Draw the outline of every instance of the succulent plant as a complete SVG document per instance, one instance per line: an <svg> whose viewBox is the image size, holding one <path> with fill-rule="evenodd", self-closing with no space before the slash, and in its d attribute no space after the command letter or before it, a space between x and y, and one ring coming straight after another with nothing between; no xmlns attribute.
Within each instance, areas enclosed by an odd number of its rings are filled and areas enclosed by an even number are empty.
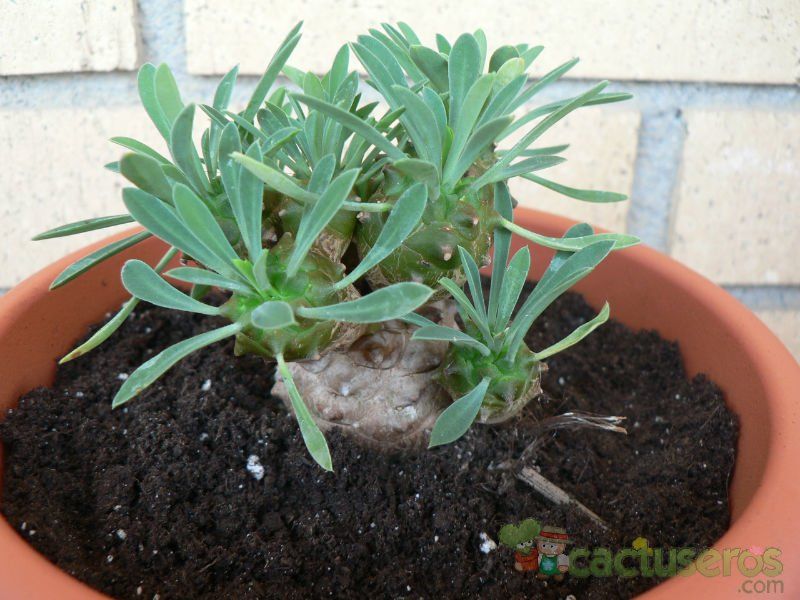
<svg viewBox="0 0 800 600"><path fill-rule="evenodd" d="M519 176L583 202L623 201L622 194L574 189L541 177L537 172L563 162L563 146L532 148L532 144L559 120L579 107L625 100L629 94L604 92L605 82L573 98L552 102L515 117L538 93L577 63L572 60L530 84L526 71L543 48L524 45L503 46L488 57L484 33L463 34L452 44L438 35L436 48L423 46L410 27L385 25L338 51L329 71L320 78L286 64L300 37L300 23L285 37L242 111L229 111L237 68L222 77L211 104L199 106L209 120L198 150L192 138L197 107L184 103L169 67L146 64L139 72L138 87L143 106L167 144L169 157L132 138L112 138L128 151L109 167L135 185L122 191L128 213L79 221L40 234L39 240L135 222L144 227L74 263L55 279L53 287L64 285L102 261L154 235L169 247L155 267L133 259L122 268L122 282L132 296L114 317L61 361L84 355L108 338L143 300L166 308L225 318L230 323L174 345L146 362L123 383L113 402L115 407L127 402L188 353L233 336L236 354L250 353L275 361L310 454L327 470L333 466L326 441L294 382L291 363L347 352L364 333L373 345L397 318L418 327L412 337L419 344L438 344L444 357L431 383L455 401L441 413L432 431L431 446L454 441L476 420L490 424L513 416L538 392L540 361L578 341L608 318L608 308L553 347L538 351L525 347L523 336L548 304L597 265L610 252L638 242L630 235L594 232L587 224L577 225L560 238L543 236L515 225L507 180ZM512 232L557 252L547 272L512 320L511 315L529 270L530 254L524 248L507 263ZM417 310L443 300L459 310L464 331L426 319ZM363 103L358 74L349 67L350 48L367 71L370 84L389 108L377 115L378 102ZM488 305L483 298L478 267L488 264L493 239L494 261ZM507 150L498 150L496 145L520 129L523 135ZM275 84L282 73L302 91ZM217 303L206 296L212 288L223 295ZM393 338L411 335L394 330ZM170 268L179 256L183 265ZM466 282L471 298L460 287Z"/></svg>

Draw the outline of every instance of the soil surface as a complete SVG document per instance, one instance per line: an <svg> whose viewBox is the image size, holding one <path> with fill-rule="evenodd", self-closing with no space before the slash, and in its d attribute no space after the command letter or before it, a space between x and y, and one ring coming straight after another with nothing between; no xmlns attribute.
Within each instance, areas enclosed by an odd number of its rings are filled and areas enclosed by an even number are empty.
<svg viewBox="0 0 800 600"><path fill-rule="evenodd" d="M714 383L701 376L687 381L678 347L651 332L635 332L610 321L578 346L550 359L543 383L547 393L514 422L500 427L476 426L456 444L411 455L369 450L339 432L328 434L336 473L326 474L309 459L294 420L270 393L274 369L255 357L232 358L232 342L217 344L183 361L126 408L112 411L109 404L123 377L161 348L211 328L213 319L143 307L101 348L60 368L53 388L30 391L0 426L6 457L2 511L17 531L58 566L96 588L118 598L391 598L566 598L627 598L658 583L658 579L579 578L570 575L562 583L535 580L534 574L514 571L513 551L495 543L501 526L533 516L543 524L566 528L575 547L623 549L643 535L652 547L708 547L729 526L728 483L734 459L738 425ZM606 532L572 508L554 507L506 469L533 440L539 418L575 410L627 417L628 435L590 429L548 431L528 462L612 525ZM556 341L594 314L579 295L566 294L539 319L527 342L536 350Z"/></svg>

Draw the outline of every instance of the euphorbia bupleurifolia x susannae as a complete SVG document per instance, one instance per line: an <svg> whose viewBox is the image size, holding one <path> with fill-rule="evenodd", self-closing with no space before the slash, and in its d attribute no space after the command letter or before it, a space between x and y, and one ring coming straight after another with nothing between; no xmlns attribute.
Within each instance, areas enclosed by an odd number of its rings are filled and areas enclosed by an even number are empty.
<svg viewBox="0 0 800 600"><path fill-rule="evenodd" d="M39 236L40 240L134 222L144 228L77 261L54 281L53 288L63 285L109 257L154 235L170 246L157 266L130 259L122 269L122 282L132 296L112 319L63 361L85 354L109 337L143 300L162 307L222 317L229 323L168 348L139 367L121 386L112 405L124 405L187 354L233 336L236 354L253 353L276 362L281 382L311 456L325 469L333 469L329 449L318 423L332 423L329 413L348 411L350 382L358 369L386 369L386 355L394 353L398 365L410 347L434 357L433 369L428 360L423 388L434 395L430 446L458 440L475 420L492 424L512 417L538 394L542 360L582 339L608 318L608 307L551 348L529 349L523 339L538 316L562 293L593 270L611 252L637 243L635 237L594 231L585 223L572 228L561 238L545 237L515 225L508 180L518 176L583 202L613 202L626 199L620 194L570 188L538 174L562 162L565 146L535 147L535 141L558 121L580 107L625 100L629 94L604 92L606 81L577 96L531 108L533 98L577 63L573 60L532 81L525 72L543 49L522 44L502 46L489 55L483 31L461 35L452 44L439 34L435 48L425 46L404 23L372 30L338 51L328 72L320 78L286 64L300 37L298 24L282 43L242 111L228 109L238 72L236 67L221 80L211 105L198 106L210 121L197 149L193 137L197 106L184 103L169 67L147 64L139 71L138 86L143 106L166 143L168 157L132 138L112 138L129 152L108 166L133 184L122 192L126 214L95 218L59 227ZM527 247L509 258L512 233L557 251L543 277L512 317L532 261ZM349 68L351 51L356 55L381 102L365 102L358 73ZM367 436L380 440L384 415L350 420ZM352 360L333 385L334 358L359 351L371 360ZM488 265L494 247L490 292L484 295L478 267ZM414 397L377 410L388 413L400 406L417 419ZM305 396L328 399L306 405ZM314 376L297 378L303 367ZM497 147L514 134L517 141ZM172 285L164 276L187 285ZM181 266L169 268L180 255ZM455 306L461 325L451 315Z"/></svg>

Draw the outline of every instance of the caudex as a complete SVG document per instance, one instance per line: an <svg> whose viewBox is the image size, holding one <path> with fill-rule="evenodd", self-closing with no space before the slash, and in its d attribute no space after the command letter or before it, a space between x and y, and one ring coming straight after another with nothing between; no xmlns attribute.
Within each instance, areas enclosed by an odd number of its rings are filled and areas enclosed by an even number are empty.
<svg viewBox="0 0 800 600"><path fill-rule="evenodd" d="M300 24L288 32L242 111L229 110L238 68L222 77L211 104L198 107L209 119L197 149L192 137L198 105L184 103L169 67L145 64L138 73L139 98L166 143L168 157L137 140L120 136L111 140L127 150L118 162L106 165L133 184L122 192L126 213L67 224L37 236L41 240L135 222L144 228L79 260L58 276L51 287L62 286L104 260L155 235L170 247L155 267L133 259L124 264L121 281L132 296L103 328L62 359L68 361L90 352L113 333L142 300L166 308L222 317L228 324L176 344L145 362L120 386L112 405L126 404L187 354L234 336L236 354L252 353L277 362L281 388L296 416L309 453L322 468L332 470L331 454L319 423L349 426L374 439L428 435L430 447L456 441L474 422L497 423L509 419L537 396L543 360L579 341L609 318L609 307L550 348L528 349L523 338L540 314L562 293L588 274L610 253L638 243L631 235L594 232L588 224L576 225L559 238L540 235L515 224L508 181L517 176L583 202L618 202L626 196L611 192L574 189L543 177L540 172L560 164L565 146L534 147L537 140L557 122L578 108L626 100L630 94L605 91L605 81L579 95L530 108L537 95L578 63L573 59L535 80L526 73L544 48L525 44L501 46L489 55L484 32L464 33L452 43L438 34L435 47L424 46L405 23L371 30L337 52L329 71L320 77L287 64L300 38ZM513 317L532 259L527 247L510 256L512 233L556 252L544 275ZM398 368L418 377L415 387L367 388L359 401L350 384L372 378L386 387ZM350 52L356 55L379 102L365 100L357 71L350 70ZM489 297L484 294L478 267L487 266L493 249ZM208 301L212 288L225 295L223 303ZM180 256L182 266L167 268Z"/></svg>

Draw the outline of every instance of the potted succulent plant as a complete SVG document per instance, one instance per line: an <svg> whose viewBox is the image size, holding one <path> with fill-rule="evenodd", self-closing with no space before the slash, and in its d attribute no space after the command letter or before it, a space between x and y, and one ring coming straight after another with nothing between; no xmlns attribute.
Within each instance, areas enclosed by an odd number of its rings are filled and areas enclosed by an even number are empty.
<svg viewBox="0 0 800 600"><path fill-rule="evenodd" d="M546 345L531 347L527 335L548 307L616 251L636 245L634 236L596 231L582 223L560 232L535 232L517 220L507 181L518 176L584 202L615 202L626 198L611 192L571 189L538 174L562 162L563 147L535 147L536 141L552 126L577 108L626 100L629 94L604 91L605 81L576 96L528 110L531 99L576 64L572 60L531 83L526 72L542 47L503 46L489 54L483 32L461 35L452 43L438 35L436 48L426 47L405 24L374 30L338 52L329 71L320 78L287 65L300 36L298 24L283 41L242 112L227 109L238 72L235 68L221 80L211 104L198 106L210 118L198 150L193 140L197 106L184 103L168 66L144 65L137 76L142 105L165 140L169 157L131 138L113 138L128 152L109 166L133 184L122 192L126 213L68 224L40 235L41 240L134 222L141 227L98 248L66 267L51 284L54 290L97 272L141 247L150 250L123 263L120 280L130 296L119 311L60 362L70 362L94 351L146 304L210 317L215 326L161 349L124 377L111 402L114 408L124 407L187 356L232 337L236 356L251 355L277 368L276 394L294 417L308 452L320 469L337 471L325 434L332 431L356 432L367 448L403 447L417 453L461 439L474 423L499 424L514 420L539 399L546 360L580 342L610 318L608 304ZM550 261L539 265L538 284L524 292L532 266L529 244L512 253L512 234L543 251ZM615 418L569 413L553 424L618 429ZM361 97L358 74L349 67L351 48L368 74L368 81L387 108ZM153 267L145 260L157 247L154 236L166 245ZM264 473L257 456L247 461L251 473ZM499 151L498 145L518 131L520 140ZM491 280L485 291L480 268L490 267ZM274 86L281 73L295 85Z"/></svg>

